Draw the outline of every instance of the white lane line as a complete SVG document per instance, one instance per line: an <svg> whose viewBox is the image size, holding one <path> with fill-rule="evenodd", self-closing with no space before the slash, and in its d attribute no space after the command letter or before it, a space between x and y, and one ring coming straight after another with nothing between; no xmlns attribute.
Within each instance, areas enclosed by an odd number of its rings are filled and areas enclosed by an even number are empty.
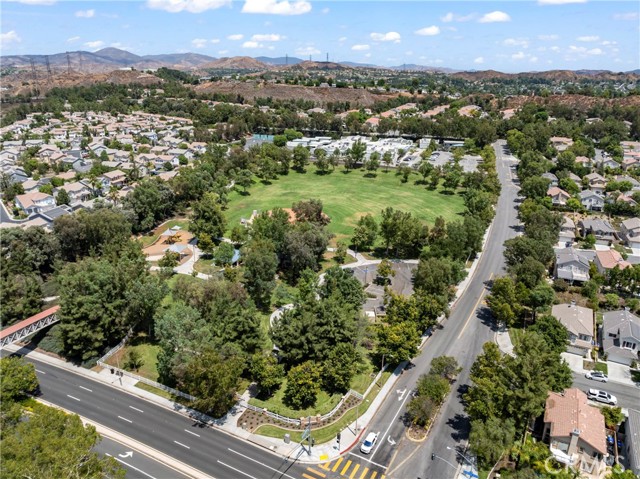
<svg viewBox="0 0 640 479"><path fill-rule="evenodd" d="M43 375L45 375L47 374L43 371L36 369L35 368L36 372L37 372Z"/></svg>
<svg viewBox="0 0 640 479"><path fill-rule="evenodd" d="M228 448L229 451L234 453L266 468L278 473L278 477L287 477L291 479L299 479L295 477L285 473L275 468L269 466L248 456L238 452L230 448Z"/></svg>
<svg viewBox="0 0 640 479"><path fill-rule="evenodd" d="M200 437L200 435L191 431L190 431L186 429L184 431L195 436Z"/></svg>
<svg viewBox="0 0 640 479"><path fill-rule="evenodd" d="M136 471L146 476L151 479L158 479L144 471L116 457L115 457L108 453L104 454L109 457L113 457L115 459L119 462Z"/></svg>
<svg viewBox="0 0 640 479"><path fill-rule="evenodd" d="M67 398L68 397L75 400L80 402L81 400L73 396L67 394Z"/></svg>
<svg viewBox="0 0 640 479"><path fill-rule="evenodd" d="M118 417L118 418L125 421L129 423L132 423L132 421L126 418L119 416Z"/></svg>
<svg viewBox="0 0 640 479"><path fill-rule="evenodd" d="M131 406L128 407L130 408L137 411L141 413L145 412L144 411L135 407Z"/></svg>
<svg viewBox="0 0 640 479"><path fill-rule="evenodd" d="M81 386L78 387L89 392L94 392L91 389Z"/></svg>
<svg viewBox="0 0 640 479"><path fill-rule="evenodd" d="M384 439L387 435L392 426L395 424L395 421L402 409L403 409L404 405L409 398L412 397L412 394L408 394L402 402L396 413L390 422L388 427L380 439L379 435L380 442L379 440L378 445L369 457L372 458L379 449L383 443L382 439Z"/></svg>
<svg viewBox="0 0 640 479"><path fill-rule="evenodd" d="M174 440L173 442L185 448L190 449L190 447L186 445Z"/></svg>
<svg viewBox="0 0 640 479"><path fill-rule="evenodd" d="M238 473L243 474L243 475L252 479L258 479L253 476L227 464L218 460L217 461L218 463L228 468L233 470Z"/></svg>
<svg viewBox="0 0 640 479"><path fill-rule="evenodd" d="M349 454L353 456L358 458L359 460L363 460L386 470L387 468L386 466L379 464L366 458L361 455L354 453L350 451Z"/></svg>

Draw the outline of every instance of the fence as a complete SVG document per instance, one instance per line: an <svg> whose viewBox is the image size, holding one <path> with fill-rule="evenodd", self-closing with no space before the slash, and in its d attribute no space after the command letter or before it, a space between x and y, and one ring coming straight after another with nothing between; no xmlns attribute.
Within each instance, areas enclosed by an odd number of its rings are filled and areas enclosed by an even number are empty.
<svg viewBox="0 0 640 479"><path fill-rule="evenodd" d="M101 358L96 362L99 366L112 370L121 376L126 376L153 387L164 391L176 396L184 398L190 401L195 401L197 398L188 394L138 375L120 368L107 364L107 360L122 348L124 347L133 334L133 330L131 328L121 342L110 350Z"/></svg>

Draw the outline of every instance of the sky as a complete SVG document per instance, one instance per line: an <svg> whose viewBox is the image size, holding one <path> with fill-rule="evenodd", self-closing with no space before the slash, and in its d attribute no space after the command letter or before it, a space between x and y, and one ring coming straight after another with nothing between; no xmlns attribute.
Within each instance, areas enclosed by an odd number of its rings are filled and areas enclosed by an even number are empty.
<svg viewBox="0 0 640 479"><path fill-rule="evenodd" d="M30 54L50 54L76 50L95 51L107 47L122 48L138 55L193 52L217 57L240 56L293 56L316 60L349 61L387 66L414 64L469 70L493 69L508 72L560 69L600 69L626 71L640 68L640 2L607 0L539 0L465 1L275 0L137 0L127 1L23 0L3 0L0 4L0 50L3 55Z"/></svg>

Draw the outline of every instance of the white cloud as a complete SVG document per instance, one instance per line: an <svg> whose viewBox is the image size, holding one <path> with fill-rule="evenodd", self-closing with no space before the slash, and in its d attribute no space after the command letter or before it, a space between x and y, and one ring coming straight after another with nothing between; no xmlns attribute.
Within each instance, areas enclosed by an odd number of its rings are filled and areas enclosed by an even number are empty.
<svg viewBox="0 0 640 479"><path fill-rule="evenodd" d="M86 42L83 44L88 48L98 49L104 46L104 41L98 40L94 41Z"/></svg>
<svg viewBox="0 0 640 479"><path fill-rule="evenodd" d="M328 14L330 11L330 9L328 8L323 8L321 12L323 14Z"/></svg>
<svg viewBox="0 0 640 479"><path fill-rule="evenodd" d="M295 54L302 56L317 55L321 54L320 50L312 46L307 46L305 47L300 47L295 50Z"/></svg>
<svg viewBox="0 0 640 479"><path fill-rule="evenodd" d="M503 41L503 45L508 46L516 46L524 48L528 48L529 44L529 40L522 38L508 38Z"/></svg>
<svg viewBox="0 0 640 479"><path fill-rule="evenodd" d="M605 40L601 42L601 45L606 46L617 45L617 41L613 41Z"/></svg>
<svg viewBox="0 0 640 479"><path fill-rule="evenodd" d="M604 52L599 48L595 48L587 51L586 53L590 55L602 55Z"/></svg>
<svg viewBox="0 0 640 479"><path fill-rule="evenodd" d="M65 41L68 43L73 43L79 40L80 40L81 37L79 36L74 36L69 38Z"/></svg>
<svg viewBox="0 0 640 479"><path fill-rule="evenodd" d="M586 42L595 42L599 40L601 38L598 36L579 36L581 37L577 37L577 41Z"/></svg>
<svg viewBox="0 0 640 479"><path fill-rule="evenodd" d="M556 46L552 46L551 48L550 46L550 50L555 52L559 52L560 51L560 47Z"/></svg>
<svg viewBox="0 0 640 479"><path fill-rule="evenodd" d="M545 35L538 35L537 39L544 41L554 41L559 39L559 35L555 34L549 34Z"/></svg>
<svg viewBox="0 0 640 479"><path fill-rule="evenodd" d="M347 40L348 38L345 36L343 36L338 39L339 42L343 42Z"/></svg>
<svg viewBox="0 0 640 479"><path fill-rule="evenodd" d="M466 22L472 20L476 15L472 13L473 14L465 15L458 15L451 12L448 12L447 14L440 18L440 19L443 23L456 22Z"/></svg>
<svg viewBox="0 0 640 479"><path fill-rule="evenodd" d="M556 5L569 4L582 3L586 3L587 0L538 0L538 4L541 5Z"/></svg>
<svg viewBox="0 0 640 479"><path fill-rule="evenodd" d="M370 49L370 46L367 44L356 44L351 47L352 50L357 51L365 51Z"/></svg>
<svg viewBox="0 0 640 479"><path fill-rule="evenodd" d="M482 23L508 22L511 21L511 17L507 13L500 11L493 11L482 16L478 21Z"/></svg>
<svg viewBox="0 0 640 479"><path fill-rule="evenodd" d="M228 35L227 38L228 40L237 41L241 40L245 37L244 36L243 34L231 34L233 35Z"/></svg>
<svg viewBox="0 0 640 479"><path fill-rule="evenodd" d="M195 48L204 48L206 45L208 40L200 38L196 38L191 41L192 46Z"/></svg>
<svg viewBox="0 0 640 479"><path fill-rule="evenodd" d="M538 57L534 56L530 57L529 61L532 63L537 63L538 61Z"/></svg>
<svg viewBox="0 0 640 479"><path fill-rule="evenodd" d="M622 13L614 14L613 17L614 20L631 21L640 19L639 18L639 13L637 12L625 12L627 13Z"/></svg>
<svg viewBox="0 0 640 479"><path fill-rule="evenodd" d="M526 56L527 55L523 52L521 51L511 55L511 58L514 60L521 60L525 58Z"/></svg>
<svg viewBox="0 0 640 479"><path fill-rule="evenodd" d="M312 7L308 1L304 0L291 1L287 0L245 0L241 13L267 14L284 15L298 15L307 13L311 11Z"/></svg>
<svg viewBox="0 0 640 479"><path fill-rule="evenodd" d="M385 33L377 33L375 32L370 34L371 39L375 41L385 42L390 41L396 43L400 43L401 39L401 35L397 32L392 31Z"/></svg>
<svg viewBox="0 0 640 479"><path fill-rule="evenodd" d="M192 13L200 13L207 10L216 9L231 4L231 0L147 0L146 4L148 8L159 10L164 10L171 13L178 13L184 11Z"/></svg>
<svg viewBox="0 0 640 479"><path fill-rule="evenodd" d="M95 15L95 10L93 9L89 9L87 10L80 10L75 12L75 16L79 18L93 18Z"/></svg>
<svg viewBox="0 0 640 479"><path fill-rule="evenodd" d="M46 6L55 4L58 0L7 0L5 1L20 3L30 5L42 5Z"/></svg>
<svg viewBox="0 0 640 479"><path fill-rule="evenodd" d="M251 38L251 40L259 42L263 41L270 42L276 42L278 41L283 40L287 37L285 37L279 34L254 34Z"/></svg>
<svg viewBox="0 0 640 479"><path fill-rule="evenodd" d="M476 64L483 64L484 62L484 58L481 56L476 58L475 57L474 62Z"/></svg>
<svg viewBox="0 0 640 479"><path fill-rule="evenodd" d="M366 58L370 58L372 56L371 53L367 53L363 56Z"/></svg>
<svg viewBox="0 0 640 479"><path fill-rule="evenodd" d="M243 48L249 48L253 49L258 48L262 48L265 46L264 45L256 41L251 41L245 41L242 45Z"/></svg>
<svg viewBox="0 0 640 479"><path fill-rule="evenodd" d="M10 31L5 33L0 33L0 45L4 47L9 45L13 43L17 43L21 42L21 39L19 35L13 30Z"/></svg>
<svg viewBox="0 0 640 479"><path fill-rule="evenodd" d="M220 39L216 38L212 39L210 41L211 44L216 44L220 43Z"/></svg>
<svg viewBox="0 0 640 479"><path fill-rule="evenodd" d="M434 26L425 27L414 32L415 34L423 36L434 36L439 34L441 29L437 26L433 25Z"/></svg>
<svg viewBox="0 0 640 479"><path fill-rule="evenodd" d="M218 53L218 55L222 55L221 56L225 55L229 53L229 50L219 50Z"/></svg>

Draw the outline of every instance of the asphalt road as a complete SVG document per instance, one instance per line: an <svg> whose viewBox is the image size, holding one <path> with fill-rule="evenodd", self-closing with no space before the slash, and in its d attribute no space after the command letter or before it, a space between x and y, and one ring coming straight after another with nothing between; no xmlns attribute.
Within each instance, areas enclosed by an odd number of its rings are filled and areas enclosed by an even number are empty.
<svg viewBox="0 0 640 479"><path fill-rule="evenodd" d="M599 382L585 378L583 374L574 374L574 379L573 386L585 392L590 388L603 390L617 397L619 407L640 410L640 386L631 386L611 381L604 383ZM593 403L595 404L602 405L602 403Z"/></svg>
<svg viewBox="0 0 640 479"><path fill-rule="evenodd" d="M127 479L160 479L164 478L187 479L188 477L173 469L160 463L138 450L123 445L116 441L103 436L101 442L93 449L101 454L113 457L126 469L126 475Z"/></svg>
<svg viewBox="0 0 640 479"><path fill-rule="evenodd" d="M369 462L386 467L386 475L388 479L431 478L446 479L455 476L458 460L464 460L456 451L457 447L462 454L469 427L460 399L468 384L469 369L485 342L493 340L495 332L488 312L483 303L489 281L503 272L503 242L516 234L514 226L518 224L516 199L518 187L512 183L512 167L514 160L503 152L503 141L495 145L498 172L503 188L497 207L497 214L480 261L470 283L441 329L437 329L427 341L420 355L412 361L416 366L404 372L397 384L368 427L368 431L380 433L378 443L370 455L364 456L356 449L352 452L365 464ZM453 388L452 392L439 414L427 441L415 442L407 438L404 420L405 407L420 375L428 372L432 358L443 355L455 356L463 370ZM432 452L443 459L430 460Z"/></svg>
<svg viewBox="0 0 640 479"><path fill-rule="evenodd" d="M274 479L278 478L299 479L306 467L292 460L285 460L263 448L245 442L216 429L204 426L179 414L102 383L27 357L29 361L35 364L43 399L76 413L90 420L123 434L217 479ZM176 473L169 476L152 476L158 479L166 477L177 477Z"/></svg>

